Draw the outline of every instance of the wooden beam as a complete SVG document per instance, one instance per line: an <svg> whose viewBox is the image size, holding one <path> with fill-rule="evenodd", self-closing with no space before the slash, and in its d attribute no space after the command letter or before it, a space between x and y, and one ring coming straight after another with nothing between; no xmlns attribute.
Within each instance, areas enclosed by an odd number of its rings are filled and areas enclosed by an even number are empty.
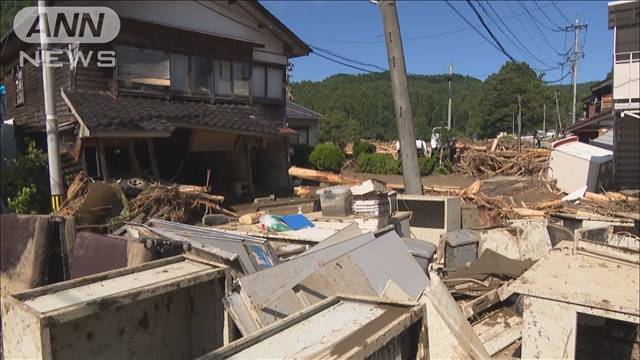
<svg viewBox="0 0 640 360"><path fill-rule="evenodd" d="M150 159L153 176L157 179L161 178L160 177L159 171L156 154L155 151L154 143L154 139L148 139L147 141L149 157Z"/></svg>
<svg viewBox="0 0 640 360"><path fill-rule="evenodd" d="M99 140L98 143L98 153L100 165L102 176L105 181L109 178L109 174L108 169L106 157L104 144L103 142Z"/></svg>
<svg viewBox="0 0 640 360"><path fill-rule="evenodd" d="M142 172L141 168L136 156L135 151L134 141L130 139L127 143L128 153L131 169L133 175L137 177L141 176Z"/></svg>

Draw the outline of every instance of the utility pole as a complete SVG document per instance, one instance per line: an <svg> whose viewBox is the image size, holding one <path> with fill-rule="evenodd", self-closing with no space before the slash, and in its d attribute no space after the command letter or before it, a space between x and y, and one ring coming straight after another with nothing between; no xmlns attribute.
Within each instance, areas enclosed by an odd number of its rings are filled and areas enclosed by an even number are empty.
<svg viewBox="0 0 640 360"><path fill-rule="evenodd" d="M518 151L522 150L521 149L521 123L522 125L521 116L521 95L519 94L517 95L518 101Z"/></svg>
<svg viewBox="0 0 640 360"><path fill-rule="evenodd" d="M573 91L572 110L572 124L576 124L576 113L577 91L577 79L578 61L580 56L579 41L579 34L581 29L587 28L588 24L580 24L578 18L576 18L576 24L565 28L565 31L574 30L575 36L572 60L572 87Z"/></svg>
<svg viewBox="0 0 640 360"><path fill-rule="evenodd" d="M419 171L416 147L416 139L409 97L407 77L403 52L403 48L400 31L395 0L387 0L379 2L385 36L391 82L394 100L396 120L401 152L401 158L405 188L405 193L422 195L422 186Z"/></svg>
<svg viewBox="0 0 640 360"><path fill-rule="evenodd" d="M52 210L55 211L60 208L62 201L63 187L58 134L58 120L56 110L55 99L54 68L48 63L51 61L49 54L50 46L48 42L48 31L49 27L46 23L47 19L46 10L46 0L38 0L38 9L40 36L41 58L41 63L43 79L43 88L45 107L47 142L48 161L50 181L51 201Z"/></svg>
<svg viewBox="0 0 640 360"><path fill-rule="evenodd" d="M450 130L453 126L452 121L452 85L453 65L449 63L448 89L448 127Z"/></svg>
<svg viewBox="0 0 640 360"><path fill-rule="evenodd" d="M515 111L512 111L512 135L516 136L515 135Z"/></svg>
<svg viewBox="0 0 640 360"><path fill-rule="evenodd" d="M559 107L558 94L557 90L554 94L556 109L557 115L556 132L556 136L559 136L561 129L562 131L561 117Z"/></svg>
<svg viewBox="0 0 640 360"><path fill-rule="evenodd" d="M544 134L546 134L546 103L543 103L543 129L542 129Z"/></svg>

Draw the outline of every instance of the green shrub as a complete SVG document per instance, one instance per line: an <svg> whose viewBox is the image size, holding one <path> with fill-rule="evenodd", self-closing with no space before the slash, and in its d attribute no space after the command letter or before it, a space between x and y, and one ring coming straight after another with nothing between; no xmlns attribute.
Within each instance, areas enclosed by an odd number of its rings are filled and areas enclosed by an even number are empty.
<svg viewBox="0 0 640 360"><path fill-rule="evenodd" d="M358 140L354 142L353 147L353 157L358 158L360 154L364 153L367 154L372 154L376 152L376 146L373 144L364 141Z"/></svg>
<svg viewBox="0 0 640 360"><path fill-rule="evenodd" d="M420 175L425 176L430 175L433 171L436 164L436 159L431 157L419 157L418 160Z"/></svg>
<svg viewBox="0 0 640 360"><path fill-rule="evenodd" d="M374 153L375 154L361 153L356 162L356 171L362 173L368 173L385 175L401 174L401 165L400 161L396 160L392 157L387 155Z"/></svg>
<svg viewBox="0 0 640 360"><path fill-rule="evenodd" d="M292 145L293 154L291 160L293 165L303 167L308 167L310 163L309 161L309 157L312 152L314 148L311 146L304 144L300 144L296 145Z"/></svg>
<svg viewBox="0 0 640 360"><path fill-rule="evenodd" d="M330 143L318 144L309 156L310 163L317 169L323 171L339 172L341 169L345 161L345 155L341 149L337 145Z"/></svg>
<svg viewBox="0 0 640 360"><path fill-rule="evenodd" d="M47 157L44 151L37 149L34 141L28 139L26 152L14 159L9 160L3 159L6 165L2 172L1 181L1 186L2 196L6 199L8 208L13 212L25 214L34 213L49 213L49 192L47 168Z"/></svg>

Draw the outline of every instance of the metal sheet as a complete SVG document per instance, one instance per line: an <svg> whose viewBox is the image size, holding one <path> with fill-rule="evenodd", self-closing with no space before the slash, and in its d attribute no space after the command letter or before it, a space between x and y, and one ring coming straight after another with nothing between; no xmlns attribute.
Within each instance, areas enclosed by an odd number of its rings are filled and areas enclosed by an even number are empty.
<svg viewBox="0 0 640 360"><path fill-rule="evenodd" d="M89 232L78 232L75 238L75 242L71 252L69 254L69 265L70 279L74 279L127 266L128 262L127 250L128 246L128 241L122 238Z"/></svg>

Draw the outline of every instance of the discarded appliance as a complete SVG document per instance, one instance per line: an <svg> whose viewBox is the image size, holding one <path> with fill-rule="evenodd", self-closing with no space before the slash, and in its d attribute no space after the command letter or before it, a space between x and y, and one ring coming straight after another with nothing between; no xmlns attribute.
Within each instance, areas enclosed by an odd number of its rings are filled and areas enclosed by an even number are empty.
<svg viewBox="0 0 640 360"><path fill-rule="evenodd" d="M570 193L586 185L588 191L595 191L603 187L607 188L609 184L613 155L612 151L580 142L576 140L553 147L550 157L549 164L550 171L549 174L550 179L556 179L558 188L566 193Z"/></svg>
<svg viewBox="0 0 640 360"><path fill-rule="evenodd" d="M440 235L461 228L461 201L459 197L400 194L398 197L398 211L411 211L412 213L410 220L411 233L418 239L430 242L437 246L439 242Z"/></svg>
<svg viewBox="0 0 640 360"><path fill-rule="evenodd" d="M467 263L476 260L478 257L478 246L480 239L479 233L476 231L465 229L444 233L441 237L441 241L440 248L444 251L440 256L444 261L444 265L445 269L462 267Z"/></svg>
<svg viewBox="0 0 640 360"><path fill-rule="evenodd" d="M338 217L350 215L352 212L352 194L350 188L344 185L339 185L320 189L316 192L320 197L321 209L323 216Z"/></svg>
<svg viewBox="0 0 640 360"><path fill-rule="evenodd" d="M199 256L212 256L215 261L226 264L242 274L250 274L271 267L279 262L277 255L265 239L226 232L209 228L199 227L155 219L150 219L149 225L127 224L127 230L132 237L145 240L152 243L167 242L181 243L185 249L193 251Z"/></svg>
<svg viewBox="0 0 640 360"><path fill-rule="evenodd" d="M285 317L301 310L310 305L339 294L347 294L359 296L377 296L395 300L416 300L429 283L429 279L412 257L407 248L395 232L390 232L376 239L371 232L347 240L339 233L300 255L290 260L268 269L238 279L239 290L225 298L225 304L241 333L246 336Z"/></svg>
<svg viewBox="0 0 640 360"><path fill-rule="evenodd" d="M633 358L632 353L638 354L638 342L640 318L640 281L638 277L640 256L638 252L597 243L582 241L572 242L562 241L512 284L513 291L524 295L524 325L521 358L582 358L586 356L594 358Z"/></svg>
<svg viewBox="0 0 640 360"><path fill-rule="evenodd" d="M194 358L222 346L228 340L224 308L221 300L228 289L227 268L201 262L197 259L178 256L42 287L6 297L2 310L2 320L4 355L6 359L21 358L84 358L101 359L150 357L155 358Z"/></svg>
<svg viewBox="0 0 640 360"><path fill-rule="evenodd" d="M547 228L547 219L523 219L521 220L511 220L508 225L509 226L479 231L480 241L479 254L481 255L485 250L490 249L508 258L519 260L537 260L546 254L551 248L551 240Z"/></svg>
<svg viewBox="0 0 640 360"><path fill-rule="evenodd" d="M410 253L425 273L428 273L429 266L433 261L435 254L436 250L436 246L430 243L416 239L403 237L402 239L405 245L409 250Z"/></svg>
<svg viewBox="0 0 640 360"><path fill-rule="evenodd" d="M322 358L343 359L390 359L394 358L415 359L418 346L424 307L414 302L402 302L371 298L331 297L311 306L253 334L242 338L226 346L204 355L199 359L247 359L270 358L284 359L291 358L318 359Z"/></svg>

